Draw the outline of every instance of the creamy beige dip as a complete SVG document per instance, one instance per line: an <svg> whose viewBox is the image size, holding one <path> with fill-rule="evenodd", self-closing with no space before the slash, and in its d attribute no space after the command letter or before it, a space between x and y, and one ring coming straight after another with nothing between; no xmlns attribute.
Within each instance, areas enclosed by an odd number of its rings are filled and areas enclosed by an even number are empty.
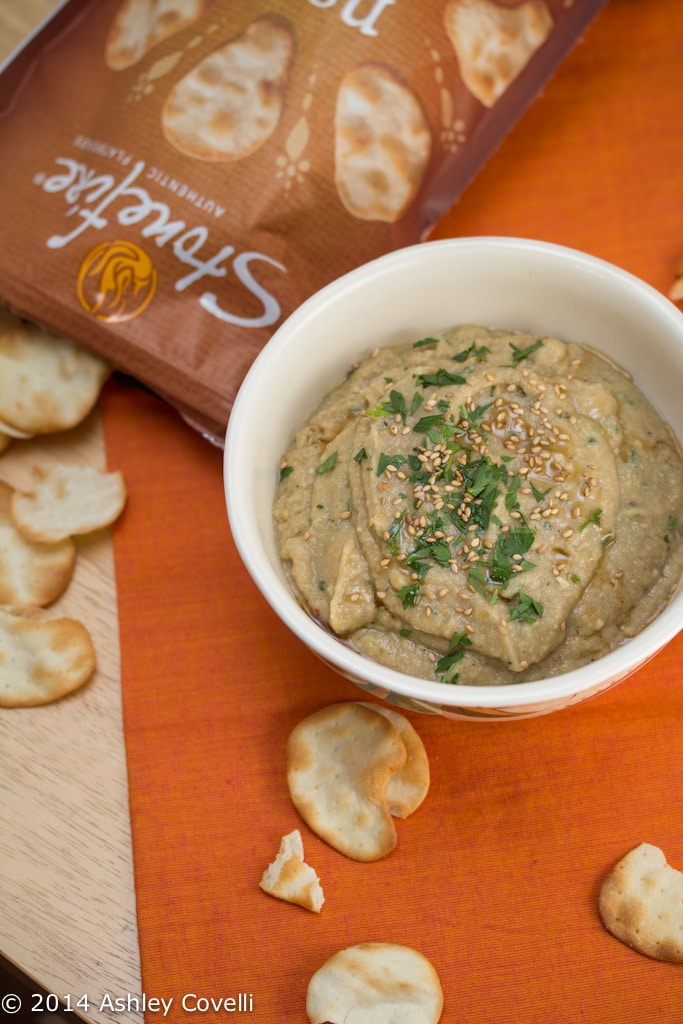
<svg viewBox="0 0 683 1024"><path fill-rule="evenodd" d="M403 672L446 683L485 685L511 683L560 674L603 655L637 633L658 614L679 582L683 569L683 463L671 433L626 374L587 348L560 340L466 325L408 344L378 349L349 373L300 428L282 460L273 514L279 552L295 588L310 613L364 655Z"/></svg>

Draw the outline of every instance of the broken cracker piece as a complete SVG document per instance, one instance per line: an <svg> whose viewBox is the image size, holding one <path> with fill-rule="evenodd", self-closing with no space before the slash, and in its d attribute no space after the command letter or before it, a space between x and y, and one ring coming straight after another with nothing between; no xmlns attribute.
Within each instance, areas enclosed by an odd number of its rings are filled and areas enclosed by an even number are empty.
<svg viewBox="0 0 683 1024"><path fill-rule="evenodd" d="M314 912L319 913L324 902L324 895L320 881L314 869L305 863L302 837L298 828L282 838L276 859L266 869L259 884L265 892L285 901L293 903Z"/></svg>
<svg viewBox="0 0 683 1024"><path fill-rule="evenodd" d="M599 896L599 913L604 926L614 937L639 952L654 959L683 964L683 873L670 866L663 851L657 846L647 843L642 843L624 856L610 871L603 882Z"/></svg>

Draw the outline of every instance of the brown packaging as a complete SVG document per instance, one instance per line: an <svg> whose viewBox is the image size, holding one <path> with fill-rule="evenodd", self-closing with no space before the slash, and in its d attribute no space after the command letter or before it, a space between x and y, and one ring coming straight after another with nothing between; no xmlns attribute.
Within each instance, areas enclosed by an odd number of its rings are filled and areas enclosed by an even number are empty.
<svg viewBox="0 0 683 1024"><path fill-rule="evenodd" d="M221 444L235 392L255 356L285 317L316 290L345 272L391 249L424 240L606 0L212 0L70 0L0 74L0 189L5 205L0 224L0 300L19 315L79 340L171 402L193 425Z"/></svg>

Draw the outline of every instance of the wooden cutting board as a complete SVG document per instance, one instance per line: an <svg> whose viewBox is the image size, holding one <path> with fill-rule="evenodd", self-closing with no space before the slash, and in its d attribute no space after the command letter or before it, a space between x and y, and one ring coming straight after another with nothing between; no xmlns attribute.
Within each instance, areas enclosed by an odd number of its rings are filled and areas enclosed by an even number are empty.
<svg viewBox="0 0 683 1024"><path fill-rule="evenodd" d="M93 1021L121 1020L109 1010L105 996L120 997L141 992L125 752L122 719L116 583L111 532L107 530L77 540L78 554L74 576L66 592L49 611L79 618L91 632L97 656L96 674L85 687L56 703L27 709L0 709L0 951L54 994L76 1000L87 994L89 1006L86 1016ZM0 478L18 488L29 488L32 468L57 462L106 468L102 425L97 409L82 426L65 434L15 443L0 458Z"/></svg>
<svg viewBox="0 0 683 1024"><path fill-rule="evenodd" d="M116 998L139 994L141 989L125 753L122 723L120 667L116 586L111 532L79 540L76 572L68 590L53 609L82 619L92 634L98 661L95 676L86 687L58 703L30 709L0 709L0 952L50 992L82 1001L76 1010L91 1021L120 1021L121 1015L108 1010L106 995ZM42 440L16 441L0 458L0 477L18 488L29 483L32 464L46 465L53 461L83 463L105 469L106 459L101 420L97 409L79 429ZM0 63L58 6L56 0L24 0L19 4L0 2ZM142 1013L130 1012L125 1019L141 1022ZM82 995L89 996L87 1011Z"/></svg>

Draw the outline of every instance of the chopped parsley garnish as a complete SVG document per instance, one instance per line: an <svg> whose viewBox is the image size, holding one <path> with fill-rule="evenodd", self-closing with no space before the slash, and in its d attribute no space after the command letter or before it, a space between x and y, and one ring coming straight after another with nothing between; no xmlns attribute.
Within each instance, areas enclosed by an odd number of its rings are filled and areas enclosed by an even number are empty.
<svg viewBox="0 0 683 1024"><path fill-rule="evenodd" d="M353 457L355 462L359 463L364 460L368 458L367 450L363 447Z"/></svg>
<svg viewBox="0 0 683 1024"><path fill-rule="evenodd" d="M279 480L282 481L287 477L294 471L294 467L290 466L285 466L280 469Z"/></svg>
<svg viewBox="0 0 683 1024"><path fill-rule="evenodd" d="M439 339L434 338L429 336L414 342L412 347L416 349L427 347L432 347L439 344Z"/></svg>
<svg viewBox="0 0 683 1024"><path fill-rule="evenodd" d="M670 533L675 531L676 527L678 523L678 516L670 516L667 525L667 532L664 537L665 544L670 544Z"/></svg>
<svg viewBox="0 0 683 1024"><path fill-rule="evenodd" d="M392 389L389 394L388 399L380 403L373 410L368 410L367 414L375 418L380 418L386 416L399 417L404 424L408 415L415 415L422 402L422 396L417 392L414 393L411 400L410 409L408 409L408 404L405 396L396 389Z"/></svg>
<svg viewBox="0 0 683 1024"><path fill-rule="evenodd" d="M402 393L392 388L390 392L388 401L381 404L384 411L390 414L399 415L404 422L407 415L407 405L405 397Z"/></svg>
<svg viewBox="0 0 683 1024"><path fill-rule="evenodd" d="M454 361L460 363L464 362L472 355L478 361L482 361L490 353L490 349L483 345L478 347L475 341L469 347L461 351L452 357Z"/></svg>
<svg viewBox="0 0 683 1024"><path fill-rule="evenodd" d="M449 683L457 682L458 674L455 670L456 665L460 662L464 655L467 648L471 646L472 642L468 634L464 632L462 633L454 633L450 641L446 654L439 659L436 665L436 670L442 677L442 682Z"/></svg>
<svg viewBox="0 0 683 1024"><path fill-rule="evenodd" d="M529 595L520 590L517 602L513 603L510 609L510 619L518 621L522 623L533 623L542 617L543 613L543 607L542 603L534 599Z"/></svg>
<svg viewBox="0 0 683 1024"><path fill-rule="evenodd" d="M325 459L317 468L316 473L320 475L327 473L333 469L337 461L338 455L338 451L335 451Z"/></svg>
<svg viewBox="0 0 683 1024"><path fill-rule="evenodd" d="M541 348L544 344L542 339L539 339L525 348L520 348L512 342L508 342L512 352L513 361L512 366L517 366L519 362L527 358L535 351Z"/></svg>
<svg viewBox="0 0 683 1024"><path fill-rule="evenodd" d="M444 421L443 414L436 414L434 415L428 415L423 417L415 423L413 429L415 433L427 433L434 428L440 426Z"/></svg>
<svg viewBox="0 0 683 1024"><path fill-rule="evenodd" d="M452 373L443 368L439 368L433 373L418 374L416 380L423 387L442 387L450 384L457 385L461 385L466 383L466 378L461 375Z"/></svg>
<svg viewBox="0 0 683 1024"><path fill-rule="evenodd" d="M521 485L521 477L517 472L513 477L508 488L508 490L505 496L505 506L508 511L515 510L519 510L518 491Z"/></svg>
<svg viewBox="0 0 683 1024"><path fill-rule="evenodd" d="M484 584L491 584L504 590L510 580L516 573L534 568L534 564L523 557L530 549L535 537L535 531L527 527L523 527L499 533L489 559L478 561L469 571L468 576L469 582L481 593L485 595Z"/></svg>
<svg viewBox="0 0 683 1024"><path fill-rule="evenodd" d="M419 587L418 583L411 583L400 588L397 592L397 596L401 601L404 608L412 607L416 604L419 594Z"/></svg>
<svg viewBox="0 0 683 1024"><path fill-rule="evenodd" d="M407 459L403 455L397 454L392 455L384 453L380 453L377 470L377 475L381 476L389 466L399 467L404 465L407 463Z"/></svg>
<svg viewBox="0 0 683 1024"><path fill-rule="evenodd" d="M467 420L471 423L476 423L482 419L484 415L494 403L490 402L483 405L479 405L468 411L463 415L463 419Z"/></svg>
<svg viewBox="0 0 683 1024"><path fill-rule="evenodd" d="M394 554L398 554L400 547L400 534L404 519L406 513L402 513L400 516L394 519L388 533L387 544L391 553Z"/></svg>
<svg viewBox="0 0 683 1024"><path fill-rule="evenodd" d="M415 392L411 401L410 414L412 416L414 416L422 403L422 399L421 395L417 392Z"/></svg>
<svg viewBox="0 0 683 1024"><path fill-rule="evenodd" d="M585 528L591 524L600 525L601 517L602 513L602 509L595 509L591 514L579 527L579 532L582 532Z"/></svg>

